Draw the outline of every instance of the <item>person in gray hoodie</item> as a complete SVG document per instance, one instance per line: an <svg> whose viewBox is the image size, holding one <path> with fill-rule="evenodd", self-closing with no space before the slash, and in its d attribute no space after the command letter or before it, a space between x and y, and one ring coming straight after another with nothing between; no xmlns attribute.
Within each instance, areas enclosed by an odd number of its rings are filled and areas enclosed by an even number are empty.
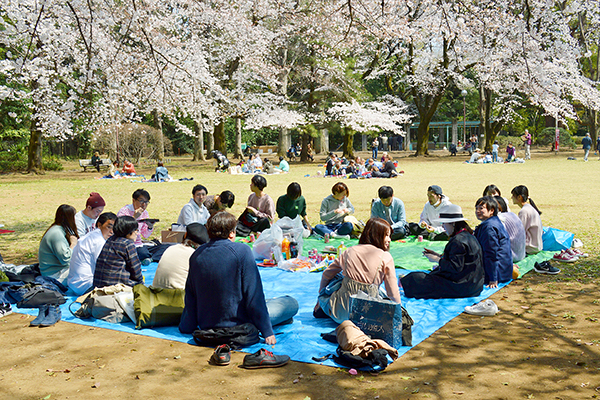
<svg viewBox="0 0 600 400"><path fill-rule="evenodd" d="M328 234L333 237L350 235L353 229L353 224L350 222L344 222L344 218L348 215L354 213L354 208L349 199L349 190L346 184L339 182L332 187L332 195L327 196L321 203L320 213L320 217L324 224L317 224L314 229L319 235L324 236Z"/></svg>

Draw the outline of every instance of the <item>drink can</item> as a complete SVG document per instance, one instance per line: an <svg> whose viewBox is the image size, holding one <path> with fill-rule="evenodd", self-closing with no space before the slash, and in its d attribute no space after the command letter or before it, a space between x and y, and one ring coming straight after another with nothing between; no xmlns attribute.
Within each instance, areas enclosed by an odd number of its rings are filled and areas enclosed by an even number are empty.
<svg viewBox="0 0 600 400"><path fill-rule="evenodd" d="M423 236L421 235L420 234L417 238L418 243L419 242L422 242L423 240Z"/></svg>
<svg viewBox="0 0 600 400"><path fill-rule="evenodd" d="M324 237L324 243L329 243L330 236L327 232Z"/></svg>

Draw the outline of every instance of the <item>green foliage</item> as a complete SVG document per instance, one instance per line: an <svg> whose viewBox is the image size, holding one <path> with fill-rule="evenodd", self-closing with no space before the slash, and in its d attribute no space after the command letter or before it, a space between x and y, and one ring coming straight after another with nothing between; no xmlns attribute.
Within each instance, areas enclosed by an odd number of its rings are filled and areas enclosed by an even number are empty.
<svg viewBox="0 0 600 400"><path fill-rule="evenodd" d="M555 140L555 128L549 127L543 130L535 139L535 143L539 145L553 147ZM560 134L560 141L559 146L562 147L575 148L575 143L572 136L570 132L563 128L559 128Z"/></svg>
<svg viewBox="0 0 600 400"><path fill-rule="evenodd" d="M195 138L179 130L177 130L175 124L172 120L165 118L162 123L164 136L170 140L171 142L174 154L178 155L183 154L193 154ZM193 131L193 121L187 118L179 121L184 125ZM148 114L147 118L144 119L145 123L149 125L153 125L153 118L151 114Z"/></svg>
<svg viewBox="0 0 600 400"><path fill-rule="evenodd" d="M5 173L9 172L22 171L26 170L28 165L28 159L29 131L24 128L19 129L10 129L0 132L0 173ZM59 158L47 155L47 149L44 149L43 167L47 170L59 171L63 169L62 164Z"/></svg>

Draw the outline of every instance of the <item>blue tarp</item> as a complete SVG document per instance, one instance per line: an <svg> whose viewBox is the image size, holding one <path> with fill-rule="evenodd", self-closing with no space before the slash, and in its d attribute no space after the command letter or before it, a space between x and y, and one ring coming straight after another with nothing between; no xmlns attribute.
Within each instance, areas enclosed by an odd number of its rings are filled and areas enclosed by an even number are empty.
<svg viewBox="0 0 600 400"><path fill-rule="evenodd" d="M278 343L271 348L277 354L287 354L295 361L315 363L311 357L320 357L335 352L337 346L322 339L319 334L334 330L337 325L333 321L326 319L315 319L312 315L322 273L288 272L273 268L259 268L266 298L290 295L298 300L300 308L292 324L274 328ZM421 342L464 311L464 307L478 302L490 296L506 284L497 289L485 289L479 297L460 299L423 300L408 299L402 296L402 304L408 311L415 323L413 327L413 346ZM164 327L136 330L134 323L113 324L100 320L81 320L71 314L67 307L77 298L72 295L62 307L63 321L120 331L193 344L192 336L181 334L176 327ZM545 252L518 262L523 273L531 269L534 262L552 258L552 253ZM153 263L144 269L145 282L151 284L158 263ZM265 346L264 342L243 350L252 353ZM16 311L37 316L37 309L16 309ZM327 360L319 364L330 366L338 366L331 360ZM399 350L400 357L411 348L402 346ZM398 275L408 273L411 271L396 269ZM78 309L78 304L74 304L72 310Z"/></svg>

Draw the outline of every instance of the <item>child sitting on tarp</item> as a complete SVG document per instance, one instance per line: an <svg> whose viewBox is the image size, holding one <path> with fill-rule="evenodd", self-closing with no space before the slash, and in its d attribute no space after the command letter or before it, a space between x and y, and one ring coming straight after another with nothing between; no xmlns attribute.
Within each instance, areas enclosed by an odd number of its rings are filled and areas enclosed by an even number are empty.
<svg viewBox="0 0 600 400"><path fill-rule="evenodd" d="M498 217L498 204L494 196L484 196L477 200L476 205L476 216L482 222L476 229L474 234L482 248L485 274L485 284L492 288L498 287L498 283L507 282L511 280L513 275L513 267L512 254L509 236L504 226Z"/></svg>

